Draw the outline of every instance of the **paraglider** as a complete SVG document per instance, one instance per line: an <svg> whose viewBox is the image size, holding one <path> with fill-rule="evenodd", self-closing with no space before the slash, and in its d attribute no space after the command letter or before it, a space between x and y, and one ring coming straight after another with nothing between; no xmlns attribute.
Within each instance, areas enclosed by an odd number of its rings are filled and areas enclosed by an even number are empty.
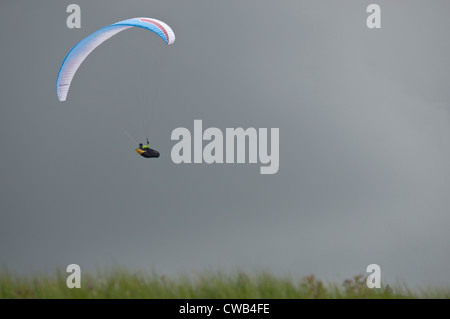
<svg viewBox="0 0 450 319"><path fill-rule="evenodd" d="M148 158L158 158L160 155L158 151L151 149L149 144L149 140L147 138L147 143L148 144L144 145L141 143L139 144L139 148L136 149L136 152L143 157Z"/></svg>
<svg viewBox="0 0 450 319"><path fill-rule="evenodd" d="M63 61L58 74L56 84L56 90L59 101L66 101L69 89L74 76L76 72L82 63L100 44L122 31L133 27L137 27L149 30L155 33L168 45L174 43L175 39L175 35L172 29L165 23L159 20L151 18L141 17L124 20L113 24L100 29L82 40L71 49ZM141 147L136 149L137 153L146 158L159 157L159 152L150 149L147 137L147 145Z"/></svg>

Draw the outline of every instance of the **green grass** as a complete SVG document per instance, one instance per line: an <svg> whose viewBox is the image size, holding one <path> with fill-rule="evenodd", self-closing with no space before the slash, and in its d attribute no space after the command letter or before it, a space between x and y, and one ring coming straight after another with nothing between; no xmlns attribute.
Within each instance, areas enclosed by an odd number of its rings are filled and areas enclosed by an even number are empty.
<svg viewBox="0 0 450 319"><path fill-rule="evenodd" d="M119 268L99 272L95 275L83 273L81 279L81 288L68 289L66 283L66 279L69 274L58 270L55 275L40 275L20 276L7 271L0 271L0 299L23 298L38 298L51 299L80 298L85 299L106 298L123 299L127 298L174 299L223 299L227 298L234 299L240 298L245 299L281 299L318 298L322 299L337 298L387 298L391 299L400 298L450 298L450 290L433 288L411 290L405 286L394 286L390 288L372 289L366 288L365 277L359 275L339 283L325 283L312 275L296 279L288 276L280 277L264 271L251 273L240 271L231 272L209 271L201 274L179 275L170 278L156 273L132 272Z"/></svg>

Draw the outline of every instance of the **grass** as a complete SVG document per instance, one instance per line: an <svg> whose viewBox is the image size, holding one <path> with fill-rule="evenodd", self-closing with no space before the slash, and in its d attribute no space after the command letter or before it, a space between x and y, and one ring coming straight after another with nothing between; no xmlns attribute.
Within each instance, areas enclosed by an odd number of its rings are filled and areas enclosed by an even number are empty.
<svg viewBox="0 0 450 319"><path fill-rule="evenodd" d="M137 299L145 298L154 299L291 299L370 298L400 299L411 298L450 298L450 290L432 288L411 290L405 286L385 287L378 289L367 289L364 276L359 275L339 283L325 283L312 275L297 279L275 276L269 272L260 272L248 273L240 271L231 272L211 271L195 275L183 275L168 277L156 273L132 272L119 268L100 272L96 275L83 273L81 279L81 288L69 289L66 284L68 273L57 271L55 275L40 275L20 276L7 271L0 271L0 299L30 298L35 299L65 299L69 298L90 299L124 299L128 298Z"/></svg>

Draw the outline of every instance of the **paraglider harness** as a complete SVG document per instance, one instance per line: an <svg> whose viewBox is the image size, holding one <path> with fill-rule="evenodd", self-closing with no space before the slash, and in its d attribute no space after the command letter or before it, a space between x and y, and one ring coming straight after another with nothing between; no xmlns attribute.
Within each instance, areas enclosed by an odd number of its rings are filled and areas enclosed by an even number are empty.
<svg viewBox="0 0 450 319"><path fill-rule="evenodd" d="M151 149L149 145L149 141L147 137L147 143L148 144L144 145L141 143L139 144L139 148L137 149L136 150L137 153L146 158L158 158L160 154L155 150Z"/></svg>

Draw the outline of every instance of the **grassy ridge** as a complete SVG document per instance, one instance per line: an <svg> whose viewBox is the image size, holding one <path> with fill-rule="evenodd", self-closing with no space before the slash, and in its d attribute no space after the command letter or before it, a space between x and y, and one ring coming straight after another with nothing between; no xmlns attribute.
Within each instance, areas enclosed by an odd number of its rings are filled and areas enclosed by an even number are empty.
<svg viewBox="0 0 450 319"><path fill-rule="evenodd" d="M68 289L66 283L67 273L58 270L55 276L39 275L25 277L4 271L0 271L0 299L23 298L55 298L59 299L70 298L106 298L122 299L129 298L196 299L200 298L209 299L239 298L246 299L260 298L264 299L317 298L430 298L450 298L450 289L426 289L413 292L406 287L386 287L379 289L368 289L365 283L365 278L361 275L356 276L341 283L333 283L325 284L312 275L298 279L294 279L287 277L278 277L266 272L247 273L239 271L228 273L219 271L215 272L209 272L193 276L182 275L170 278L153 273L130 272L123 269L104 271L97 275L87 274L82 274L81 281L81 289Z"/></svg>

